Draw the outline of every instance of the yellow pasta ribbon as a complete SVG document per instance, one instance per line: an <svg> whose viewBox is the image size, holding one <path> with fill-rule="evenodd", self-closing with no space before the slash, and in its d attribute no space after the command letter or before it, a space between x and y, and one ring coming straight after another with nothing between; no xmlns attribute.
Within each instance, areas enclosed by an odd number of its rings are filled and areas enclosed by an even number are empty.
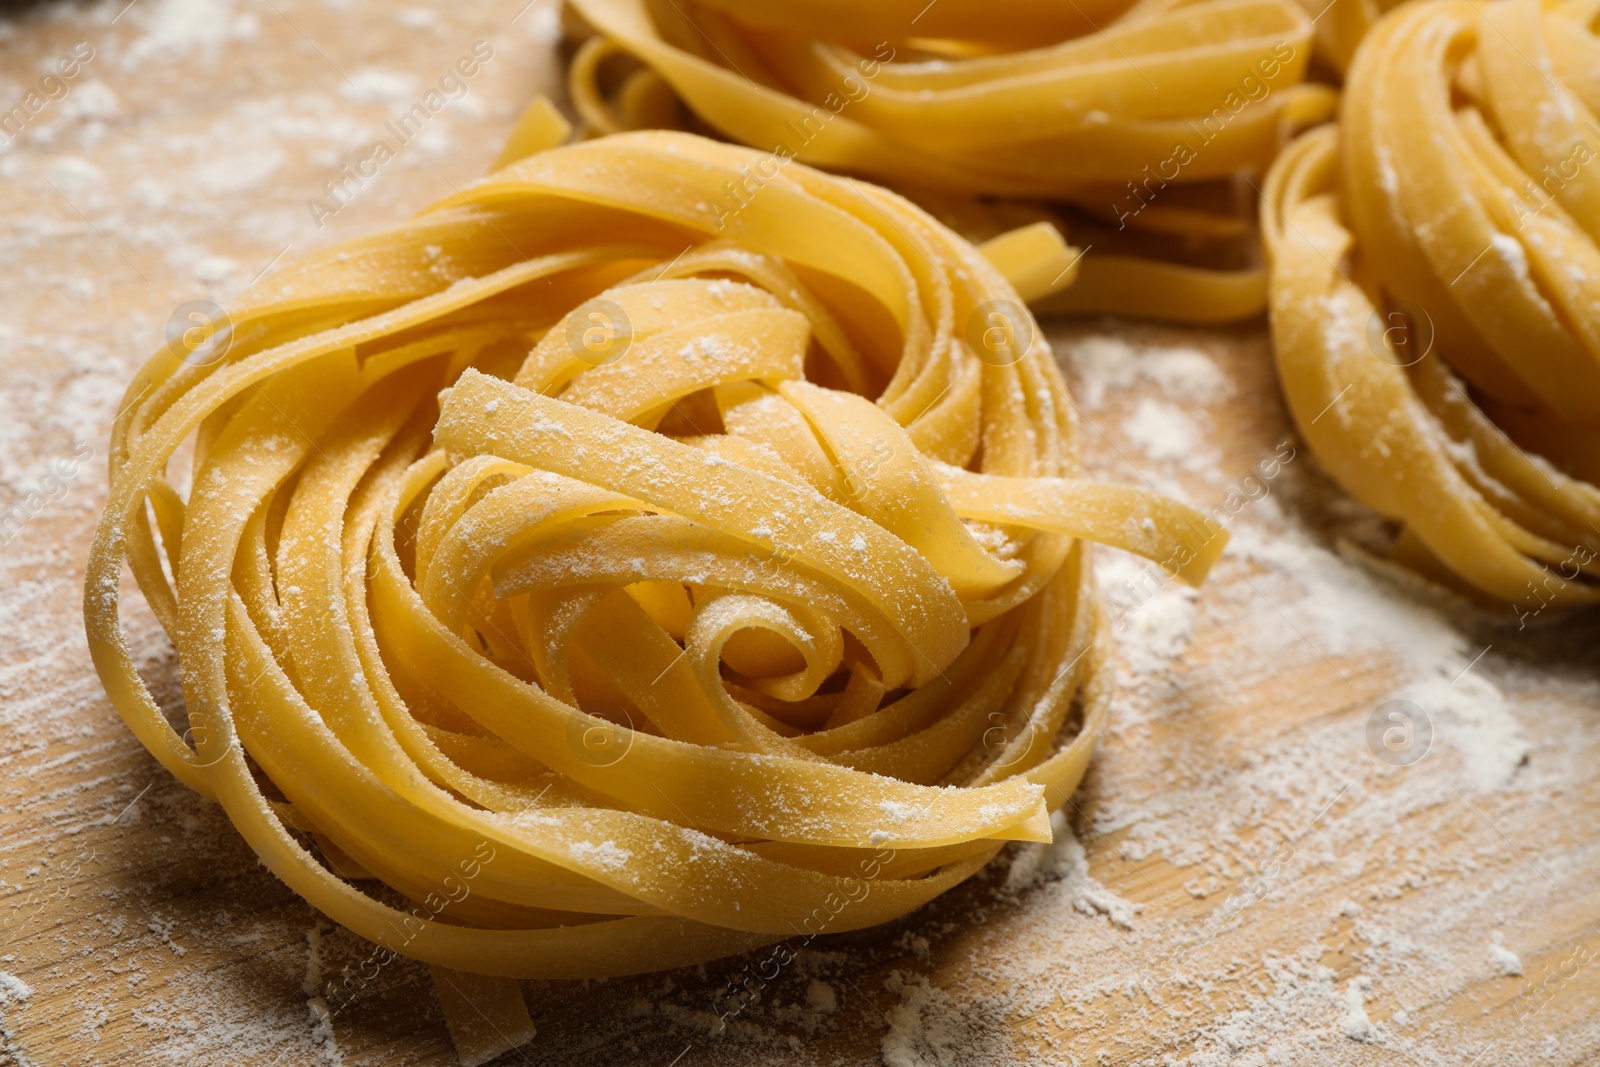
<svg viewBox="0 0 1600 1067"><path fill-rule="evenodd" d="M1047 841L1050 815L1078 785L1108 714L1110 637L1091 574L1088 540L1144 553L1184 582L1201 582L1223 543L1193 510L1146 492L1084 481L1067 390L1046 344L1013 287L979 251L895 194L793 165L729 220L707 201L758 154L680 133L630 133L537 152L566 133L549 109L529 109L505 167L401 226L295 262L254 285L231 307L231 348L211 362L175 346L152 357L112 431L110 497L96 535L84 600L91 649L109 695L138 737L179 778L220 803L268 867L321 911L386 950L428 960L461 1003L461 973L544 978L630 974L708 960L805 933L858 929L903 915L979 870L1008 840ZM119 624L118 583L125 562L179 652L189 731L177 734L145 686ZM515 995L489 985L508 1027L530 1027ZM458 1009L451 1009L463 1043L499 1048ZM185 494L172 459L193 440L193 476Z"/></svg>
<svg viewBox="0 0 1600 1067"><path fill-rule="evenodd" d="M1534 0L1503 0L1485 5L1438 0L1399 8L1374 26L1354 56L1338 125L1315 130L1293 143L1269 174L1262 211L1272 278L1272 330L1280 374L1295 420L1323 465L1353 496L1403 525L1395 555L1427 573L1509 604L1523 621L1548 606L1587 603L1600 596L1600 289L1600 88L1594 0L1542 7Z"/></svg>

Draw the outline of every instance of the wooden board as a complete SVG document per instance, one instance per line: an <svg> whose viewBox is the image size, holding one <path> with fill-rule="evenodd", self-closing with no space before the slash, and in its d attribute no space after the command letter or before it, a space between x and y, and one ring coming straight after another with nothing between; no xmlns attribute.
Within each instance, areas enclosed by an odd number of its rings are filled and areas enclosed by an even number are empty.
<svg viewBox="0 0 1600 1067"><path fill-rule="evenodd" d="M1383 533L1323 480L1292 434L1276 391L1264 324L1191 331L1098 321L1049 326L1080 400L1089 465L1104 478L1150 481L1210 510L1290 441L1296 457L1236 517L1234 550L1202 597L1154 590L1123 626L1127 688L1061 845L991 869L922 911L884 929L819 938L723 1031L712 1006L747 960L604 983L526 983L537 1037L504 1064L967 1063L1186 1064L1250 1063L1589 1064L1600 1062L1600 817L1597 619L1539 620L1519 632L1510 608L1431 600L1339 545ZM0 508L23 502L26 519L0 548L6 643L0 674L0 1064L447 1064L455 1058L424 966L393 963L326 1027L307 1004L367 947L319 918L257 863L218 809L177 785L133 739L104 698L87 657L77 604L89 534L105 493L104 440L123 388L185 300L225 301L281 258L399 219L483 172L529 97L561 89L553 9L545 1L390 5L122 0L0 14L0 107L23 102L46 70L84 44L94 56L0 148ZM478 40L494 50L467 88L330 215L308 206ZM1429 707L1433 750L1411 767L1384 763L1367 742L1367 722L1382 702L1407 693ZM129 626L158 686L175 693L176 664L147 615ZM1113 587L1137 571L1102 560Z"/></svg>

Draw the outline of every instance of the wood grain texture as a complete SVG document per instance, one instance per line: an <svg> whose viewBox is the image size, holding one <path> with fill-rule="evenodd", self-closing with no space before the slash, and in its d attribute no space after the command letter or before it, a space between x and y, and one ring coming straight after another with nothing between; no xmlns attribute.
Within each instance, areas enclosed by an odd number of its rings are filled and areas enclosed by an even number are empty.
<svg viewBox="0 0 1600 1067"><path fill-rule="evenodd" d="M1293 556L1259 548L1287 537L1319 568L1397 608L1428 600L1337 546L1382 533L1326 483L1303 450L1239 520L1236 548L1192 608L1192 635L1161 663L1147 662L1155 612L1134 613L1125 630L1128 687L1070 821L1087 854L1088 878L1053 851L1053 876L1013 879L1004 861L916 914L882 929L819 938L722 1032L712 1005L747 960L612 982L525 984L537 1037L504 1064L967 1063L1180 1064L1593 1064L1600 1061L1600 675L1594 614L1516 630L1509 607L1441 601L1417 610L1419 633L1452 616L1459 632L1433 667L1379 635L1340 634L1320 598L1352 595L1296 576ZM218 808L181 788L136 743L103 696L88 660L77 603L89 536L105 492L104 439L125 383L162 338L169 311L193 297L225 302L274 261L402 218L484 171L530 96L560 89L547 0L390 6L371 0L245 4L119 0L0 13L0 108L22 100L47 67L85 41L95 57L0 150L0 508L47 489L1 550L0 755L0 1064L449 1064L455 1057L424 965L393 963L322 1031L308 1002L369 947L326 923L260 866ZM1149 482L1211 508L1292 434L1278 396L1263 323L1205 331L1100 322L1049 325L1079 398L1089 466L1104 478ZM464 99L451 104L320 227L307 205L477 39L496 49ZM1364 731L1373 709L1435 669L1463 675L1435 683L1435 750L1413 767L1388 766L1369 750ZM1125 374L1108 388L1096 352L1199 350L1232 384L1208 399L1171 395L1151 375ZM1479 677L1499 691L1527 762L1486 787L1484 729L1449 696ZM128 630L158 692L177 701L176 662L145 611L131 610ZM1181 405L1202 436L1184 455L1155 455L1139 427ZM1374 1031L1347 1034L1352 981ZM74 471L58 494L44 479L58 460ZM1523 975L1505 974L1493 943L1519 956Z"/></svg>

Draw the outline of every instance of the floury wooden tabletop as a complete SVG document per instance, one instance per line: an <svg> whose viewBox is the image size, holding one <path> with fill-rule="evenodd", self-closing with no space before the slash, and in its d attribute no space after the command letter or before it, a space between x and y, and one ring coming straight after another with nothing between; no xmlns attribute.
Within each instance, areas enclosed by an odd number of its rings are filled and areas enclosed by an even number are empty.
<svg viewBox="0 0 1600 1067"><path fill-rule="evenodd" d="M1286 423L1262 323L1199 331L1098 321L1046 324L1075 392L1090 469L1100 478L1149 483L1227 519L1234 541L1200 595L1158 581L1139 562L1101 551L1098 565L1118 628L1121 686L1111 730L1053 845L1015 847L975 880L891 927L800 942L757 1000L718 1029L715 1007L732 977L769 954L646 978L525 984L537 1037L503 1063L734 1064L1591 1064L1600 1059L1600 782L1600 682L1594 654L1600 620L1465 605L1393 573L1366 553L1384 531L1325 481ZM399 220L484 172L532 95L562 96L557 13L545 0L426 4L117 0L113 3L13 5L0 14L0 137L0 509L0 613L7 646L0 675L0 1064L448 1064L455 1058L425 966L394 962L326 1026L310 1003L369 947L319 917L256 862L219 809L177 784L136 742L107 702L88 660L78 603L88 539L104 496L106 435L126 384L188 301L226 302L283 259ZM177 699L172 649L143 607L129 610L132 646L162 694ZM414 109L465 56L476 59L423 122Z"/></svg>

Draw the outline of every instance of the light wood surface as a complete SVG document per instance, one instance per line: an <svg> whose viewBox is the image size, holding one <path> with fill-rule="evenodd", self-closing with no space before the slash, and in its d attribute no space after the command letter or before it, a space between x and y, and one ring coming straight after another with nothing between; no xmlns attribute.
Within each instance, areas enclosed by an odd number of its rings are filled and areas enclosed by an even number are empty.
<svg viewBox="0 0 1600 1067"><path fill-rule="evenodd" d="M927 1063L1441 1063L1589 1065L1600 1062L1600 671L1594 615L1517 631L1508 608L1442 606L1461 622L1459 665L1497 686L1529 758L1504 783L1484 789L1461 718L1435 717L1435 751L1413 767L1385 765L1365 742L1368 715L1417 674L1415 658L1353 638L1345 652L1324 647L1315 584L1298 583L1289 563L1249 551L1230 557L1198 600L1192 638L1173 661L1131 676L1091 775L1070 810L1094 882L1071 875L1010 892L1004 863L890 928L824 938L724 1035L707 1033L713 999L743 961L604 983L526 983L537 1037L504 1064L903 1063L919 1032L903 975L930 981L950 1040L917 1047ZM447 1064L455 1058L425 966L393 963L320 1038L306 1001L367 947L320 919L258 864L217 808L177 785L135 741L98 689L77 609L88 537L104 496L104 439L124 384L161 341L169 312L190 298L225 301L276 260L401 218L485 171L523 105L537 92L561 93L553 13L546 0L390 6L373 0L204 3L119 0L0 13L0 107L21 101L47 67L86 41L95 58L0 151L0 506L11 507L83 441L95 454L0 550L8 616L0 662L0 973L0 1064ZM1082 411L1089 464L1103 478L1152 481L1208 508L1291 434L1275 385L1264 322L1208 331L1082 321L1048 327L1077 387L1096 338L1200 349L1227 375L1232 391L1190 406L1205 439L1190 460L1153 458L1134 427L1140 402L1179 403L1141 377ZM495 51L468 89L320 228L306 203L478 39ZM1301 452L1246 521L1259 539L1289 528L1326 561L1341 539L1373 532ZM177 693L171 647L141 612L129 627L159 691ZM1351 981L1362 983L1372 1035L1344 1034ZM1140 907L1123 928L1091 900L1100 890ZM835 1011L801 1011L814 979L835 993ZM1518 956L1523 976L1505 974L1491 942Z"/></svg>

